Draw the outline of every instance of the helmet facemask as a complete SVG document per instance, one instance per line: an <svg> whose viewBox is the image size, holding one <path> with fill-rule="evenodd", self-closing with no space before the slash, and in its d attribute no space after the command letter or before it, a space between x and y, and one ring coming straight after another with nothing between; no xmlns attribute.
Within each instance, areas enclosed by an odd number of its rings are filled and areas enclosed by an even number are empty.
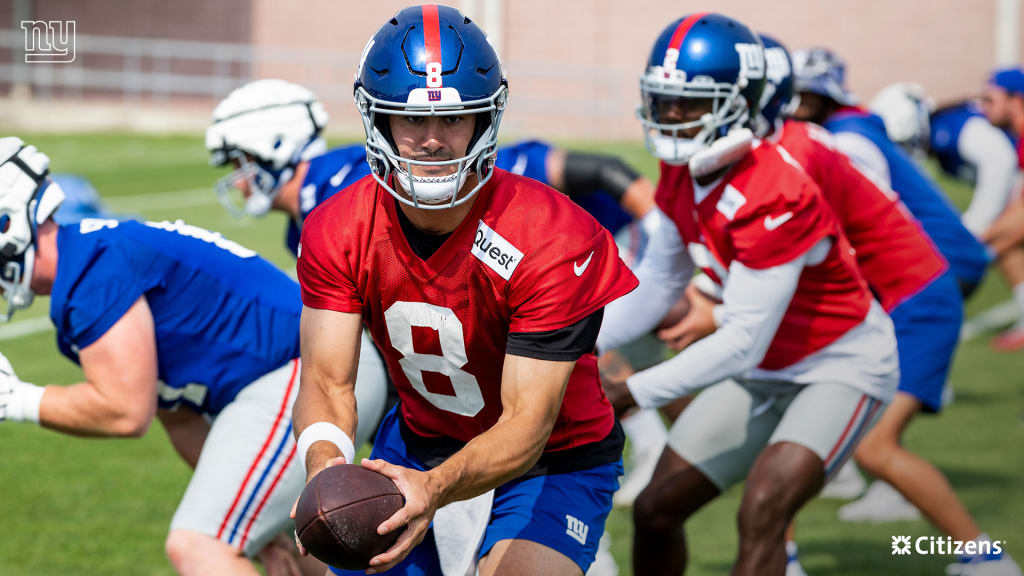
<svg viewBox="0 0 1024 576"><path fill-rule="evenodd" d="M234 217L263 216L270 210L282 187L293 178L300 163L327 152L327 147L322 135L328 116L321 103L305 88L282 80L269 79L255 81L235 90L218 105L206 133L206 145L210 155L210 166L234 165L234 170L216 182L215 191L221 204Z"/></svg>
<svg viewBox="0 0 1024 576"><path fill-rule="evenodd" d="M290 166L280 170L273 170L252 158L241 150L234 148L224 152L225 163L234 163L236 167L233 171L219 179L215 185L216 196L224 208L233 216L237 218L248 216L257 217L265 215L271 208L280 191L282 185L294 176L294 167ZM250 193L246 196L242 191L244 185Z"/></svg>
<svg viewBox="0 0 1024 576"><path fill-rule="evenodd" d="M34 245L29 245L21 254L12 259L0 258L0 290L6 303L6 308L0 315L0 322L9 322L16 310L29 307L34 299L34 294L31 289L30 285L32 277L35 258L35 250Z"/></svg>
<svg viewBox="0 0 1024 576"><path fill-rule="evenodd" d="M668 71L659 67L654 67L640 79L642 105L637 109L637 115L644 129L645 143L650 153L668 164L677 165L686 164L694 154L709 147L714 141L734 128L743 126L749 118L748 106L741 92L747 80L741 77L737 83L717 83L703 75L686 81L684 71L674 70ZM679 122L667 122L661 109L669 105L681 106L684 111L690 100L711 100L710 110L697 119ZM685 133L699 129L695 135L689 137Z"/></svg>
<svg viewBox="0 0 1024 576"><path fill-rule="evenodd" d="M375 98L361 86L356 89L355 99L362 116L366 139L367 156L373 177L400 202L417 208L434 210L450 208L468 202L492 177L497 147L498 128L507 102L507 89L503 83L490 97L472 101L443 104L396 104ZM392 115L403 116L439 116L476 115L474 134L464 155L450 160L427 161L401 157L391 134L389 122ZM417 176L412 173L412 166L450 166L455 168L452 174L444 176ZM460 192L471 172L479 176L476 185L460 197ZM406 195L397 191L390 180L392 173ZM457 94L445 93L446 97L458 98Z"/></svg>

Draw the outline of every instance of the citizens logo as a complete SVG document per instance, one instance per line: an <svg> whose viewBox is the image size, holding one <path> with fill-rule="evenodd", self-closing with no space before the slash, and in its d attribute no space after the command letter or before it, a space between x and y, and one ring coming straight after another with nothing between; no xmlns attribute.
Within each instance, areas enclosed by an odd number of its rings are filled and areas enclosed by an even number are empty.
<svg viewBox="0 0 1024 576"><path fill-rule="evenodd" d="M911 551L911 536L892 536L892 555L908 555Z"/></svg>
<svg viewBox="0 0 1024 576"><path fill-rule="evenodd" d="M981 556L998 557L1002 555L1006 542L1001 540L967 541L968 542L954 540L950 537L928 536L922 536L915 539L908 535L892 535L891 540L892 555L934 555Z"/></svg>

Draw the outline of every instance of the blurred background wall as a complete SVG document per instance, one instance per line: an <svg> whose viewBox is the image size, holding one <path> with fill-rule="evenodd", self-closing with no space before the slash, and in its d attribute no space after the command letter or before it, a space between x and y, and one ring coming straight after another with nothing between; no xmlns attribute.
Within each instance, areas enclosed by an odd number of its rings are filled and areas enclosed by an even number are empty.
<svg viewBox="0 0 1024 576"><path fill-rule="evenodd" d="M234 87L255 78L280 77L307 85L328 105L332 132L357 135L362 132L351 98L351 81L363 46L374 30L408 2L389 0L0 0L0 126L28 130L58 130L116 128L147 131L201 131L214 104ZM993 66L1019 63L1022 57L1020 0L719 0L715 2L652 0L453 0L452 4L476 20L490 35L508 71L511 99L503 130L505 136L612 140L640 138L633 115L638 99L637 80L656 34L672 20L691 11L714 10L739 19L756 30L772 34L792 49L812 45L830 46L848 60L848 80L855 91L867 99L890 81L919 81L939 103L975 95ZM25 64L23 20L76 21L75 61L67 64Z"/></svg>

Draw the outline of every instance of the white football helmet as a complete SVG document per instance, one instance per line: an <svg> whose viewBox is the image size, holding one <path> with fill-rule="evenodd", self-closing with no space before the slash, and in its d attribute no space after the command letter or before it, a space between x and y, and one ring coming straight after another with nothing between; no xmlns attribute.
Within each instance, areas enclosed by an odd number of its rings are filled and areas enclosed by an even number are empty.
<svg viewBox="0 0 1024 576"><path fill-rule="evenodd" d="M227 210L235 216L261 216L269 210L282 185L292 178L295 168L300 162L324 153L327 148L321 134L329 118L324 108L314 94L302 86L278 79L267 79L251 82L231 92L214 110L211 124L206 132L206 146L211 155L210 165L221 166L234 161L236 170L217 181L216 188L218 198ZM248 186L249 194L242 198L240 186Z"/></svg>
<svg viewBox="0 0 1024 576"><path fill-rule="evenodd" d="M930 136L930 114L935 108L934 102L926 95L924 89L918 84L900 82L888 86L881 90L869 104L869 109L883 119L888 136L892 141L905 147L915 153L924 153L927 149Z"/></svg>
<svg viewBox="0 0 1024 576"><path fill-rule="evenodd" d="M38 227L54 214L64 199L63 190L49 178L49 158L32 146L27 146L17 137L0 138L0 288L7 303L6 310L0 313L0 323L9 321L15 310L28 307L32 302L34 295L30 287L35 256L35 246Z"/></svg>

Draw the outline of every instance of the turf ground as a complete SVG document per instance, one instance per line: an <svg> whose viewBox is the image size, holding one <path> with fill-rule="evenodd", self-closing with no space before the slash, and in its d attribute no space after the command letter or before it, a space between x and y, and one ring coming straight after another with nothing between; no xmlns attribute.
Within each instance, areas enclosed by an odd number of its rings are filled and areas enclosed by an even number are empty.
<svg viewBox="0 0 1024 576"><path fill-rule="evenodd" d="M163 538L172 514L189 478L189 470L175 455L158 423L140 440L100 440L71 438L28 425L0 423L0 575L142 575L173 574L163 554ZM910 427L905 444L938 465L946 474L982 527L1019 559L1024 559L1024 370L1024 354L994 354L985 335L961 345L951 376L957 400L940 418L922 418ZM57 135L20 135L52 156L54 171L79 173L90 179L113 209L154 220L177 219L222 232L227 237L256 250L287 270L294 264L283 244L284 219L277 214L257 221L234 221L215 201L211 183L221 174L209 168L200 136L151 137L117 134ZM890 555L892 535L928 536L938 533L924 520L875 526L842 524L834 520L838 502L813 501L801 515L798 536L803 564L811 576L856 576L890 574L941 574L950 557ZM691 574L727 574L736 551L735 516L741 492L736 488L698 514L688 525ZM0 340L0 350L9 357L23 380L38 383L70 384L80 379L81 371L57 353L52 329ZM629 512L615 511L609 521L615 556L627 575L631 528ZM968 306L969 316L1008 299L1009 294L1001 278L993 272ZM619 154L653 177L657 166L639 144L601 145L601 149ZM18 327L44 324L49 300L40 297L32 309L17 314ZM945 180L943 184L958 205L966 204L968 188Z"/></svg>

